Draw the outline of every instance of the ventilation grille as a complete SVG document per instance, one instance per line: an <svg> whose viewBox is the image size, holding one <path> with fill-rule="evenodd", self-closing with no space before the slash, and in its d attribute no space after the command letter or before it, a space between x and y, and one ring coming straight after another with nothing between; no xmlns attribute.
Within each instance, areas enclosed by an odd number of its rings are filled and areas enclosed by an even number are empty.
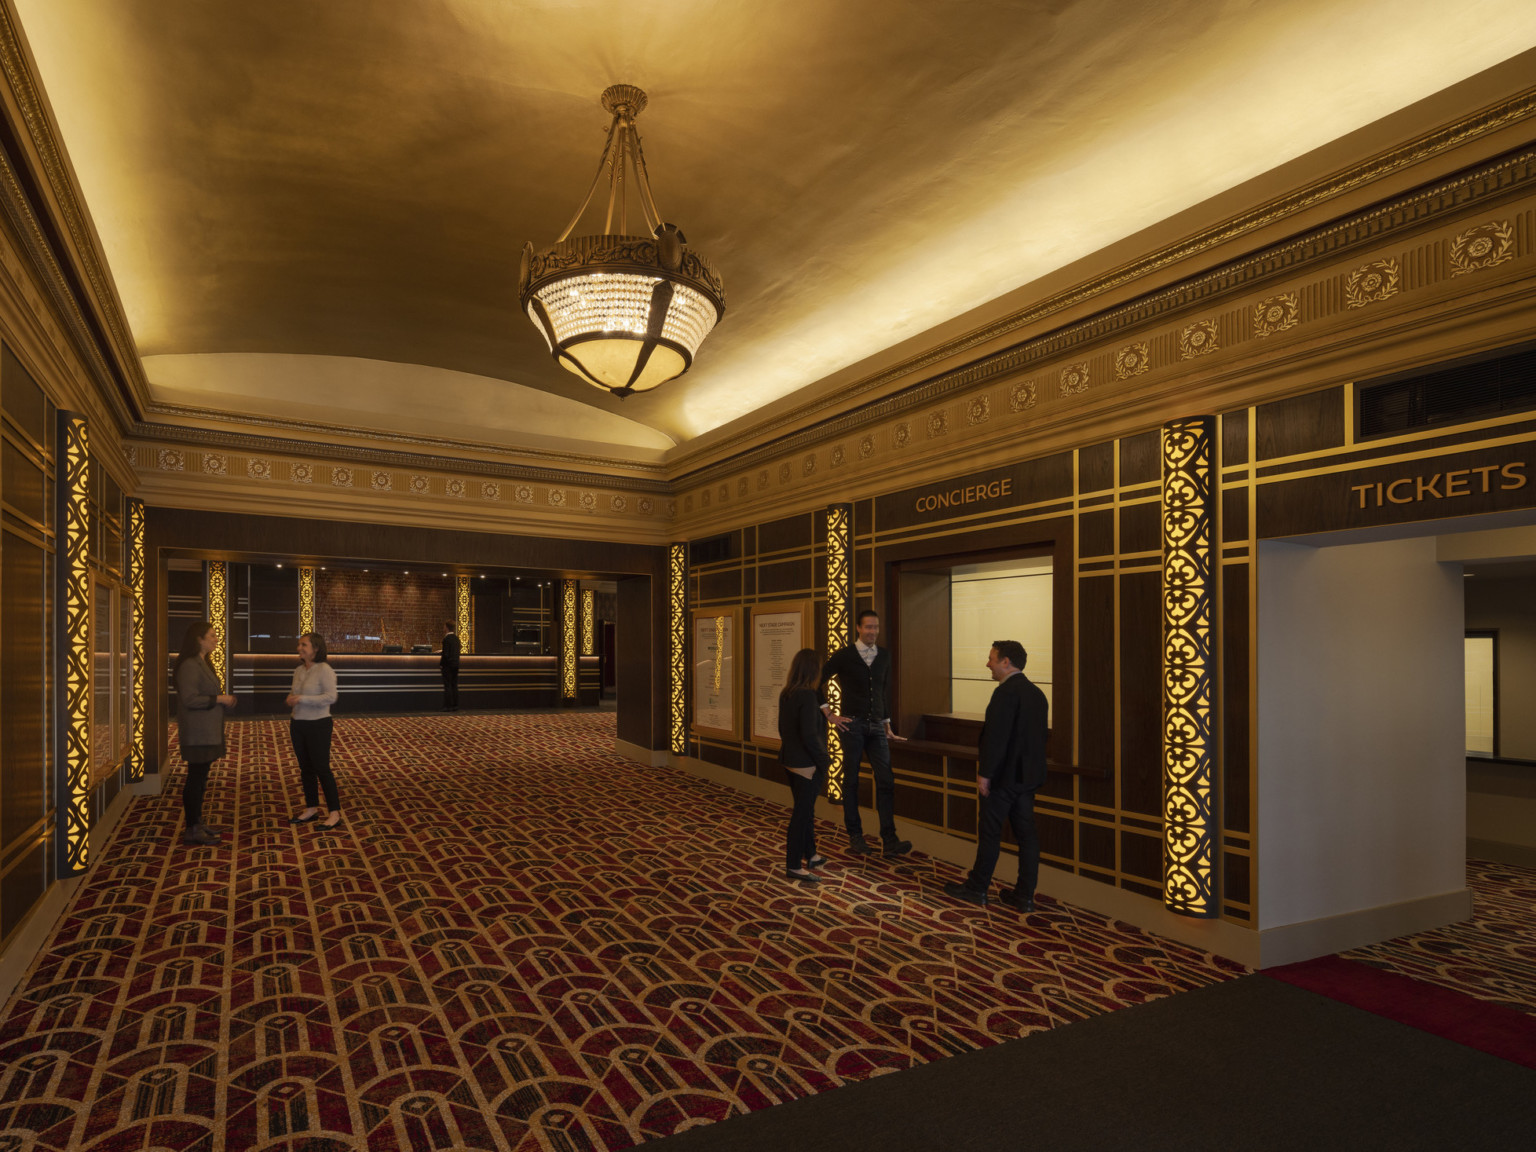
<svg viewBox="0 0 1536 1152"><path fill-rule="evenodd" d="M1361 438L1486 418L1509 412L1536 409L1536 348L1509 355L1447 367L1439 370L1358 388Z"/></svg>

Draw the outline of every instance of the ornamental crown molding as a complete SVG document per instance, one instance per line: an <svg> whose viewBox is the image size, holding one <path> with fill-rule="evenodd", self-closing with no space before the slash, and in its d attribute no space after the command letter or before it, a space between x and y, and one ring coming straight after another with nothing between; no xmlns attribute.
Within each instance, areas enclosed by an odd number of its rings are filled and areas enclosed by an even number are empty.
<svg viewBox="0 0 1536 1152"><path fill-rule="evenodd" d="M1489 202L1536 188L1536 148L1527 147L1255 253L1217 266L1209 271L908 386L885 397L744 450L696 470L672 473L675 488L712 484L719 479L793 453L1000 378L1031 371L1036 366L1118 337L1123 339L1148 323L1236 296L1400 234L1479 210ZM813 403L732 440L745 442L775 428L799 422L808 412L836 405L836 397ZM842 396L899 378L906 370L899 367L843 390ZM929 362L947 359L953 353L940 349L912 361ZM1124 281L1113 274L1099 281L1104 292ZM1046 301L1029 312L1036 319L1052 302ZM1063 293L1077 303L1086 288ZM1536 111L1535 90L1523 106ZM1148 257L1146 272L1158 258Z"/></svg>
<svg viewBox="0 0 1536 1152"><path fill-rule="evenodd" d="M859 398L1120 288L1137 280L1241 238L1338 197L1536 116L1535 86L1364 161L1278 197L955 338L696 451L674 458L674 480L679 483L705 482L721 471L742 466L759 457L750 450L732 453L779 430L803 423L828 409L841 408ZM835 425L840 433L847 427L836 420L804 430L822 436ZM805 442L792 433L775 443L799 447ZM704 456L719 457L715 463L688 467ZM858 419L868 419L869 409L860 409Z"/></svg>

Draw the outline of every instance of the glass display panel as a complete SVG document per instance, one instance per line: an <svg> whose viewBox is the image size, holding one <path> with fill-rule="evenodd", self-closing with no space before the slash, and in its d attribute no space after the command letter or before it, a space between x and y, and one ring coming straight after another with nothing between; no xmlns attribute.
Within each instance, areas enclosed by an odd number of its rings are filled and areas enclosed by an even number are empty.
<svg viewBox="0 0 1536 1152"><path fill-rule="evenodd" d="M1027 654L1026 675L1041 688L1049 701L1052 697L1053 561L1049 556L955 567L951 573L951 711L982 715L995 685L985 664L992 642L1010 638L1023 644Z"/></svg>

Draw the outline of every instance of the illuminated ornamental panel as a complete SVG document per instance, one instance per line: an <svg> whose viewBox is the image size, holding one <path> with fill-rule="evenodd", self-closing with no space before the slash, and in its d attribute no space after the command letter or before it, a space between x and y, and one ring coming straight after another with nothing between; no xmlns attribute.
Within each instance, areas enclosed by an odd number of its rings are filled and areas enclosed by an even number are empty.
<svg viewBox="0 0 1536 1152"><path fill-rule="evenodd" d="M581 656L592 656L595 652L595 590L584 588L581 592Z"/></svg>
<svg viewBox="0 0 1536 1152"><path fill-rule="evenodd" d="M315 620L316 571L313 567L302 567L298 569L299 589L299 630L301 635L316 631Z"/></svg>
<svg viewBox="0 0 1536 1152"><path fill-rule="evenodd" d="M670 751L678 756L687 753L685 703L685 674L687 544L670 545L668 560L668 634Z"/></svg>
<svg viewBox="0 0 1536 1152"><path fill-rule="evenodd" d="M832 505L826 511L827 547L827 653L831 655L848 642L851 628L850 609L852 588L851 573L851 508L846 505ZM841 800L843 758L840 740L833 739L828 742L831 761L827 788L829 799ZM840 714L840 688L833 680L827 687L827 698L834 714Z"/></svg>
<svg viewBox="0 0 1536 1152"><path fill-rule="evenodd" d="M146 756L144 706L146 685L145 638L145 511L142 501L130 497L127 501L127 584L132 597L133 615L131 630L131 705L129 759L129 778L134 781L143 781L146 769Z"/></svg>
<svg viewBox="0 0 1536 1152"><path fill-rule="evenodd" d="M64 712L63 761L66 794L61 805L63 871L72 874L86 867L89 826L90 715L92 695L92 656L89 542L90 449L84 419L60 413L63 471L61 482L63 560L62 564L64 632L62 648Z"/></svg>
<svg viewBox="0 0 1536 1152"><path fill-rule="evenodd" d="M561 660L561 694L563 699L574 700L578 697L577 684L577 587L574 581L565 580L560 582Z"/></svg>
<svg viewBox="0 0 1536 1152"><path fill-rule="evenodd" d="M1164 767L1165 904L1173 911L1192 916L1214 916L1218 913L1213 864L1212 569L1213 417L1197 417L1169 423L1162 428L1163 759Z"/></svg>
<svg viewBox="0 0 1536 1152"><path fill-rule="evenodd" d="M221 561L208 561L207 566L207 599L209 615L218 642L208 658L220 682L222 692L227 692L230 684L228 673L228 639L227 634L228 612L228 563Z"/></svg>
<svg viewBox="0 0 1536 1152"><path fill-rule="evenodd" d="M460 641L462 653L469 654L473 650L473 624L470 576L460 574L457 578L455 609L455 631Z"/></svg>

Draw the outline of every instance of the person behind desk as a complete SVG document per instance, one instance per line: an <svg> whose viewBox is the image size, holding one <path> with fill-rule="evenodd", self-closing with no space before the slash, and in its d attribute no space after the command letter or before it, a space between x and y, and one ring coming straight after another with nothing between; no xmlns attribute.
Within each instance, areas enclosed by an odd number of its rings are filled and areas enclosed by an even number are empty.
<svg viewBox="0 0 1536 1152"><path fill-rule="evenodd" d="M838 730L843 759L842 802L851 851L870 855L874 850L865 840L859 808L859 764L867 752L874 776L874 796L885 857L896 857L911 851L911 842L899 839L894 823L894 782L888 741L905 739L894 734L889 718L891 656L888 649L876 646L880 623L877 612L864 608L856 617L856 641L834 652L823 667L817 693L824 702L827 683L836 677L841 693L841 714L833 714L829 704L823 703L821 708Z"/></svg>
<svg viewBox="0 0 1536 1152"><path fill-rule="evenodd" d="M458 711L458 681L460 657L462 647L453 622L444 622L445 634L443 638L440 659L440 668L444 689L444 711Z"/></svg>
<svg viewBox="0 0 1536 1152"><path fill-rule="evenodd" d="M998 683L987 706L980 742L978 765L979 820L977 852L973 868L964 883L946 883L945 894L976 905L984 905L1000 851L1003 826L1010 823L1020 850L1017 887L1002 892L1000 901L1021 912L1034 912L1033 896L1038 879L1040 847L1033 816L1035 791L1045 782L1047 771L1048 702L1042 690L1022 674L1028 656L1019 641L994 641L986 666Z"/></svg>

